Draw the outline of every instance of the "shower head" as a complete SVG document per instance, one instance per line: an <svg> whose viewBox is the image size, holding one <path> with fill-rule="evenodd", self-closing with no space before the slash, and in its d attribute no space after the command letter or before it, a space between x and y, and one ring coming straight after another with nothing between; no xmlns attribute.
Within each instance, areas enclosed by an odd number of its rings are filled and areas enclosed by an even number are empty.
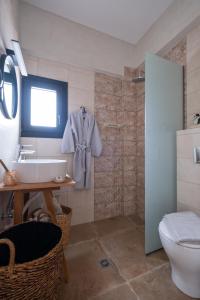
<svg viewBox="0 0 200 300"><path fill-rule="evenodd" d="M138 76L137 76L132 79L132 82L137 83L145 81L145 79L144 72L139 72Z"/></svg>
<svg viewBox="0 0 200 300"><path fill-rule="evenodd" d="M134 78L133 77L132 82L136 83L143 82L145 81L145 77L143 76L139 76Z"/></svg>

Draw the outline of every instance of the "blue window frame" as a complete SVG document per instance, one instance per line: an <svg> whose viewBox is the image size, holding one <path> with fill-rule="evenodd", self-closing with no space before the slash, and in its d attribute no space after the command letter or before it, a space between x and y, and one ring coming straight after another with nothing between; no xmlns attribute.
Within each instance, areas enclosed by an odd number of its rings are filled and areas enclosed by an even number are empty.
<svg viewBox="0 0 200 300"><path fill-rule="evenodd" d="M68 86L67 82L60 81L32 75L27 76L22 78L22 90L21 113L21 137L33 137L56 138L62 138L65 126L67 121L68 109Z"/></svg>

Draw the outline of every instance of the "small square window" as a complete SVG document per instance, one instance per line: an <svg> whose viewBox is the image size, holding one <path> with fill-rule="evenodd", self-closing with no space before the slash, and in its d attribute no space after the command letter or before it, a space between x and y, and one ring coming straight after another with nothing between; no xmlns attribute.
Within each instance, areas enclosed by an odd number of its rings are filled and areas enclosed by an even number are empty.
<svg viewBox="0 0 200 300"><path fill-rule="evenodd" d="M28 77L23 77L22 84L22 113L21 136L26 137L47 137L60 138L62 137L67 119L67 83L65 82L54 80L32 75L28 75Z"/></svg>
<svg viewBox="0 0 200 300"><path fill-rule="evenodd" d="M57 106L56 108L57 96L56 91L54 90L43 89L35 87L31 87L31 106L30 110L31 114L31 121L30 119L31 126L57 127ZM39 111L38 107L40 107ZM48 111L47 109L48 106Z"/></svg>

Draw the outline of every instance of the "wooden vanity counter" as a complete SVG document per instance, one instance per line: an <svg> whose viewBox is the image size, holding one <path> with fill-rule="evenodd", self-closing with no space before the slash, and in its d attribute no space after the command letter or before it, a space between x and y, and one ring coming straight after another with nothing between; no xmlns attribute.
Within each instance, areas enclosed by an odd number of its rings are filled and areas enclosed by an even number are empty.
<svg viewBox="0 0 200 300"><path fill-rule="evenodd" d="M56 223L56 215L53 203L53 196L52 191L54 190L58 190L62 188L73 187L75 183L76 182L70 179L64 181L66 182L60 183L51 182L39 183L19 183L15 185L11 186L4 186L1 182L0 187L0 192L7 192L9 191L14 193L14 224L18 224L23 222L23 218L22 213L24 205L24 193L39 191L43 192L46 204L46 205L48 209L52 215L53 222Z"/></svg>

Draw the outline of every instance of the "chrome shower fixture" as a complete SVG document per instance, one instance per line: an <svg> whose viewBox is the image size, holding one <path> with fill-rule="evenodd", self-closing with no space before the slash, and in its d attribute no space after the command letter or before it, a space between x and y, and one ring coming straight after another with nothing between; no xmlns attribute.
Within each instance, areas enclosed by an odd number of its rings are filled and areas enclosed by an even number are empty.
<svg viewBox="0 0 200 300"><path fill-rule="evenodd" d="M139 71L139 72L138 76L134 77L132 80L132 82L137 83L146 81L145 80L145 75L144 71Z"/></svg>

